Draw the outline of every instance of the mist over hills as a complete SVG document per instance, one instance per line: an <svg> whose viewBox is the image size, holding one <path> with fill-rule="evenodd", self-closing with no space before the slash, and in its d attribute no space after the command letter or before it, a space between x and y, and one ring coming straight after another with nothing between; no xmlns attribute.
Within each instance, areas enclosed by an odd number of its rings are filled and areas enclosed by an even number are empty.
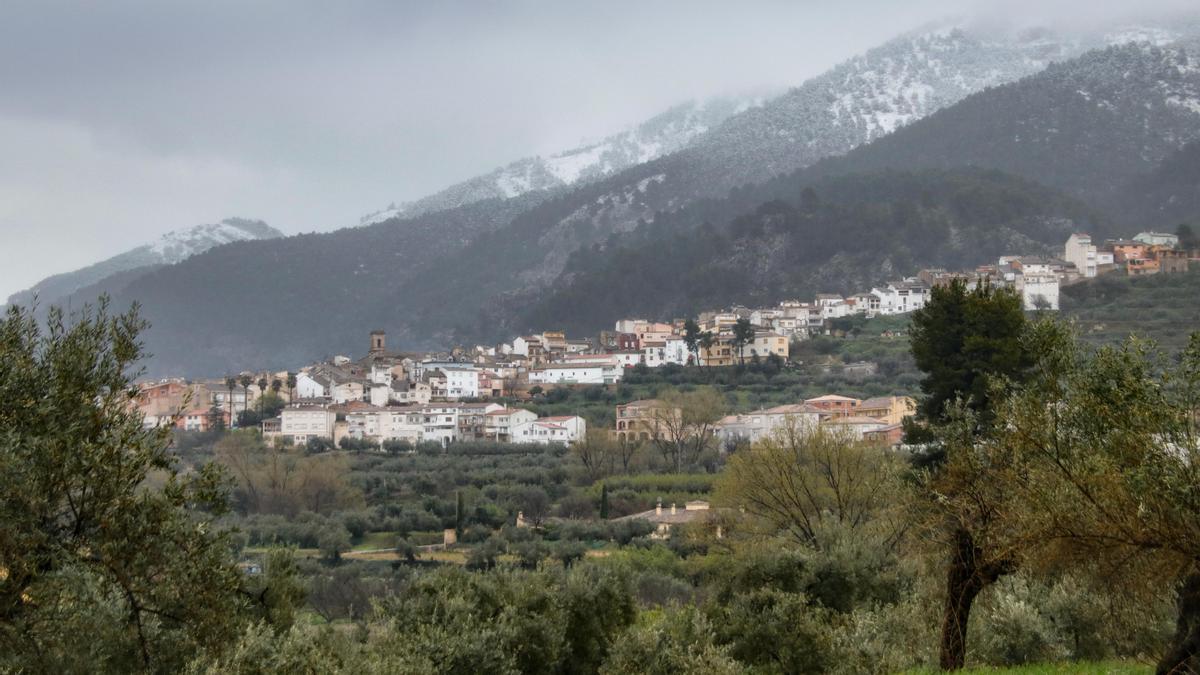
<svg viewBox="0 0 1200 675"><path fill-rule="evenodd" d="M907 34L759 106L729 100L711 109L682 106L589 150L517 162L376 218L365 227L218 247L176 263L121 277L110 291L120 305L139 300L153 326L147 334L152 374L214 374L252 367L287 367L358 347L366 330L383 327L396 346L418 348L500 340L529 329L565 328L589 333L628 311L665 316L733 302L759 302L826 290L849 292L928 266L970 266L1010 251L1050 251L1075 227L1115 232L1137 194L1143 211L1173 218L1190 211L1200 135L1200 75L1191 52L1175 43L1188 33L1140 28L1127 34L1061 38L1047 32L989 35L955 24ZM1084 51L1150 35L1153 42ZM77 290L76 303L104 285Z"/></svg>

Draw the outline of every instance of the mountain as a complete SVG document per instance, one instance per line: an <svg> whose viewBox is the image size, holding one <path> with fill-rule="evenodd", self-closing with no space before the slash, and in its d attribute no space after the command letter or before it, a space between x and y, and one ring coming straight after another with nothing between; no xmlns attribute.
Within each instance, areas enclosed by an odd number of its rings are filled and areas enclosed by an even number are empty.
<svg viewBox="0 0 1200 675"><path fill-rule="evenodd" d="M1014 83L991 88L843 156L824 160L809 171L816 176L887 169L940 168L969 165L993 168L1021 175L1063 190L1100 207L1118 209L1128 183L1149 172L1189 142L1200 139L1200 59L1183 47L1156 47L1144 42L1094 51Z"/></svg>
<svg viewBox="0 0 1200 675"><path fill-rule="evenodd" d="M624 315L656 317L664 320L735 304L774 304L784 299L809 298L819 292L856 293L929 267L960 269L991 263L1004 252L1050 254L1077 228L1098 228L1105 220L1081 202L1026 179L980 168L951 170L893 171L847 175L809 183L801 172L750 188L735 201L762 201L756 208L730 218L728 205L710 205L701 213L680 214L648 223L617 241L577 252L567 264L563 276L534 298L508 307L517 319L510 328L520 332L542 325L590 335Z"/></svg>
<svg viewBox="0 0 1200 675"><path fill-rule="evenodd" d="M368 225L399 217L410 218L431 212L453 208L488 199L511 198L531 192L573 185L601 178L684 148L696 138L731 116L763 104L762 96L730 97L688 102L674 107L632 128L599 141L544 157L536 156L521 159L482 175L469 179L426 197L365 215L359 225Z"/></svg>
<svg viewBox="0 0 1200 675"><path fill-rule="evenodd" d="M540 198L532 195L504 200L488 200L407 220L346 229L330 233L314 233L217 247L173 265L155 268L129 281L113 295L115 307L139 302L151 326L144 336L150 354L149 375L181 374L186 375L219 374L263 366L284 368L351 350L362 341L363 326L382 327L398 337L413 325L405 304L414 285L455 273L457 254L481 234L504 226L520 214L535 208ZM69 299L76 305L89 298L81 296Z"/></svg>
<svg viewBox="0 0 1200 675"><path fill-rule="evenodd" d="M1154 169L1130 181L1115 201L1113 210L1121 216L1122 220L1140 229L1147 228L1173 230L1175 225L1185 223L1200 227L1200 141L1194 141L1166 157Z"/></svg>
<svg viewBox="0 0 1200 675"><path fill-rule="evenodd" d="M169 232L155 241L135 248L102 261L74 271L50 276L26 290L8 297L8 304L30 304L36 296L41 304L55 303L81 290L101 284L106 278L118 275L123 279L129 278L131 272L177 263L214 247L233 242L282 238L282 233L261 221L236 218L229 218L218 223L201 225Z"/></svg>
<svg viewBox="0 0 1200 675"><path fill-rule="evenodd" d="M554 301L556 290L587 287L587 259L623 264L620 254L645 227L669 227L681 237L694 236L705 222L718 231L775 199L798 209L797 186L837 186L837 176L920 167L920 144L906 139L919 138L939 148L938 160L926 167L947 173L971 163L1005 169L1051 186L1071 186L1076 173L1096 172L1087 162L1137 171L1156 165L1160 152L1180 147L1192 134L1182 103L1155 103L1178 92L1189 101L1187 65L1170 62L1169 51L1142 45L1134 49L1091 53L1027 78L978 92L872 141L867 123L855 124L863 141L845 157L820 159L780 133L781 150L764 149L801 170L793 180L753 182L761 170L732 152L741 136L729 133L719 142L708 137L774 107L775 100L734 116L680 150L599 178L469 204L333 233L225 246L135 279L117 297L120 302L141 301L154 327L147 335L154 373L209 374L251 367L286 367L354 348L369 328L385 328L393 345L417 348L502 339L553 316L536 312ZM674 290L647 282L637 290L663 309L746 292L746 300L810 288L853 289L886 275L909 273L908 265L958 262L956 250L939 244L932 256L901 249L889 262L854 256L861 243L839 240L842 251L820 248L821 232L801 228L803 244L787 243L794 252L809 246L823 254L805 258L803 276L789 276L780 266L788 262L727 233L721 236L763 256L767 267L750 277L727 276L726 295L678 296ZM1010 219L987 220L1007 235L1000 240L987 239L969 220L950 215L953 203L939 202L913 220L887 221L862 204L888 212L907 213L912 202L922 204L916 180L873 182L874 197L821 197L842 208L819 222L870 237L839 214L848 213L870 224L904 233L907 222L939 231L970 233L962 250L990 258L996 246L1033 248L1057 237L1068 222L1094 223L1097 233L1107 227L1102 218L1070 217L1078 208L1032 209ZM1047 109L1048 121L1029 102L1080 96L1075 81L1088 83L1085 91L1131 119L1103 126L1126 135L1104 150L1105 138L1074 125L1093 123L1095 114L1062 116L1058 135L1076 141L1033 156L1028 163L1003 163L1014 139L1002 137L1012 126L1046 129L1057 108ZM994 54L987 59L953 58L925 69L951 81L988 81L966 75L995 71ZM963 31L904 37L905 44L967 45ZM664 236L665 245L641 263L671 266L683 243ZM997 201L1008 193L994 180L961 180ZM856 84L880 79L863 66L846 82L855 99L868 97ZM1026 34L1011 59L1024 61L1036 40ZM578 321L609 321L608 309L593 304L596 314ZM931 190L975 203L970 191ZM981 138L970 124L975 119L992 125ZM1125 157L1150 147L1156 154L1147 160ZM895 62L902 51L875 56L879 63ZM1046 198L1063 205L1059 191L1047 190ZM738 262L750 269L756 260L746 256ZM770 116L753 128L770 130ZM1014 190L1026 196L1046 187ZM799 119L796 130L818 122ZM865 177L843 185L867 185ZM897 138L889 151L876 150Z"/></svg>
<svg viewBox="0 0 1200 675"><path fill-rule="evenodd" d="M638 227L634 232L571 256L558 277L533 301L523 298L527 319L514 330L564 317L574 329L614 318L614 302L659 317L732 302L774 301L787 294L810 294L824 289L845 292L880 280L880 276L910 273L924 265L972 266L981 262L960 254L974 252L987 260L1003 252L1038 252L1068 235L1059 225L1075 221L1097 235L1117 234L1113 219L1085 213L1082 203L1118 215L1132 194L1152 195L1150 184L1160 190L1157 201L1185 213L1194 205L1200 170L1200 153L1193 141L1200 138L1200 68L1186 49L1141 43L1097 50L1015 82L984 91L845 154L732 194L724 203L702 202ZM804 220L797 198L812 189L810 202L833 190L838 210ZM1008 173L1027 186L991 177L966 181L958 171L967 166ZM940 206L954 211L968 204L971 217L931 224ZM981 226L1024 236L986 240L975 228ZM1053 208L1038 213L1038 200ZM746 209L739 217L731 205ZM1063 194L1075 198L1070 207Z"/></svg>
<svg viewBox="0 0 1200 675"><path fill-rule="evenodd" d="M1140 40L1161 44L1175 41L1195 30L1192 26L1128 26L1080 35L1060 35L1047 29L999 30L956 20L923 27L851 59L781 95L770 97L725 97L679 105L634 128L601 141L547 157L529 157L455 185L430 196L365 215L359 224L371 224L397 217L412 217L485 199L500 198L593 181L682 150L692 149L679 175L666 177L688 194L718 194L733 187L803 167L827 156L839 155L989 87L1039 72L1052 62L1070 59L1092 48Z"/></svg>
<svg viewBox="0 0 1200 675"><path fill-rule="evenodd" d="M557 277L570 254L581 247L634 229L640 221L653 220L660 212L676 210L696 200L723 197L732 190L848 152L908 126L977 93L1044 70L1050 64L1078 57L1090 46L1143 38L1157 43L1200 34L1192 23L1180 22L1172 29L1153 25L1062 37L1048 30L992 31L964 23L947 23L906 34L806 82L783 95L732 116L679 151L575 188L577 208L539 230L521 226L530 246L521 252L522 265L502 273L529 288L550 283Z"/></svg>

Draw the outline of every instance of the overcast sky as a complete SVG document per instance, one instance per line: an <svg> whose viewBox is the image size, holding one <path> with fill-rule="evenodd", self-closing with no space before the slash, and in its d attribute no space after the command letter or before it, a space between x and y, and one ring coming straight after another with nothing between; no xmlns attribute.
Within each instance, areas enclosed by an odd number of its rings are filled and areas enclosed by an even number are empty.
<svg viewBox="0 0 1200 675"><path fill-rule="evenodd" d="M602 137L690 98L792 85L905 30L954 13L995 12L987 0L818 0L711 2L700 0L503 0L400 2L279 0L129 1L4 0L0 19L0 300L48 275L81 267L176 229L233 216L260 218L288 233L339 228L393 201L412 199L522 156L570 148L582 139ZM1145 2L1030 2L1060 18L1118 12ZM994 3L1005 14L1013 14L1012 2ZM1160 0L1164 5L1189 5L1183 0Z"/></svg>

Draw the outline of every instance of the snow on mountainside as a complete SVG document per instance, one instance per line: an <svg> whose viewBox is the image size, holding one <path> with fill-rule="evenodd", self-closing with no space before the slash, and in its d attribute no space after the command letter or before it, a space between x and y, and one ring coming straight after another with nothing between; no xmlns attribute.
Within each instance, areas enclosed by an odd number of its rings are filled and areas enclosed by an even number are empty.
<svg viewBox="0 0 1200 675"><path fill-rule="evenodd" d="M1053 63L1067 61L1095 48L1132 40L1173 40L1191 34L1182 22L1163 29L1151 23L1134 28L1107 27L1084 34L1060 35L1046 28L1002 29L950 21L908 33L837 66L778 97L730 117L675 154L665 156L653 166L636 166L607 180L608 196L584 204L545 230L536 243L546 252L542 260L521 270L518 278L532 286L551 282L560 272L572 251L633 229L639 222L652 220L658 212L674 210L692 201L809 166L825 158L842 155L960 102L973 94L1041 72ZM647 171L663 175L653 195L640 193L634 189Z"/></svg>
<svg viewBox="0 0 1200 675"><path fill-rule="evenodd" d="M280 232L260 221L231 218L215 224L200 225L167 233L155 242L135 249L129 253L145 252L146 255L157 258L156 263L168 264L175 263L218 245L240 241L275 238L282 236Z"/></svg>
<svg viewBox="0 0 1200 675"><path fill-rule="evenodd" d="M1081 34L1061 35L1049 29L998 30L965 23L948 23L920 29L853 58L756 109L731 118L694 143L726 172L737 175L740 181L758 181L811 164L824 157L840 155L953 104L974 93L1040 72L1052 63L1065 61L1097 48L1139 41L1161 46L1197 34L1197 26L1188 20L1170 23L1112 27Z"/></svg>
<svg viewBox="0 0 1200 675"><path fill-rule="evenodd" d="M762 104L763 97L721 97L678 105L637 126L599 141L552 155L528 157L450 187L433 195L401 205L394 204L383 210L364 216L358 225L369 225L396 217L410 217L493 198L510 198L532 191L574 185L582 181L598 179L686 147L695 139L731 116Z"/></svg>
<svg viewBox="0 0 1200 675"><path fill-rule="evenodd" d="M169 232L156 240L81 269L48 277L26 290L10 296L7 304L29 304L36 296L44 306L79 290L97 283L113 275L137 269L176 263L220 245L241 241L280 238L282 233L261 221L236 218L229 218L218 223L201 225Z"/></svg>

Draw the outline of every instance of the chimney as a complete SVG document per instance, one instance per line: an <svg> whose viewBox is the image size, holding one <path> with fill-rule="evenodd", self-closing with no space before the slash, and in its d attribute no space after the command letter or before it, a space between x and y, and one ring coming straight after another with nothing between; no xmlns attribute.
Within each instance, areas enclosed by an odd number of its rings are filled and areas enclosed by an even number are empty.
<svg viewBox="0 0 1200 675"><path fill-rule="evenodd" d="M662 515L662 501L660 497L657 502L656 509L656 515Z"/></svg>

